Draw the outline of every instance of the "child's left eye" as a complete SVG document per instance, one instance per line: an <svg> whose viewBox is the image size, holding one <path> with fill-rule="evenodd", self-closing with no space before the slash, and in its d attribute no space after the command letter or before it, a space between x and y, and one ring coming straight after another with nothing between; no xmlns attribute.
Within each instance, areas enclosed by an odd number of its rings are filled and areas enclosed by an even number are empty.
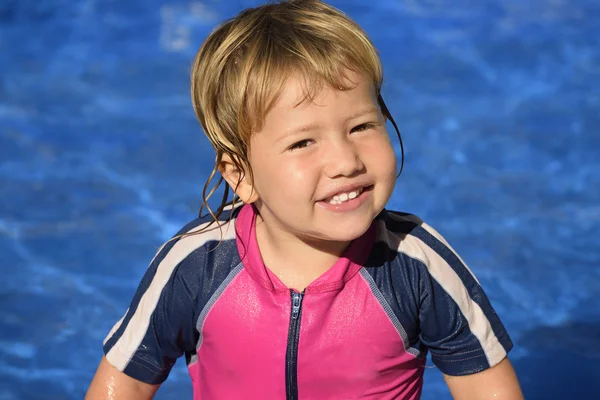
<svg viewBox="0 0 600 400"><path fill-rule="evenodd" d="M365 124L361 124L355 127L351 130L351 134L353 132L360 132L375 128L375 124L371 123L363 123Z"/></svg>

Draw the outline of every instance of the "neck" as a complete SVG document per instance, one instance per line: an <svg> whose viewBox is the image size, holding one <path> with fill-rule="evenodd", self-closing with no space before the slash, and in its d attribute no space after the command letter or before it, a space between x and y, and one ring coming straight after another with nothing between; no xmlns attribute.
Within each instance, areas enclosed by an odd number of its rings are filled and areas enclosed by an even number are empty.
<svg viewBox="0 0 600 400"><path fill-rule="evenodd" d="M310 239L299 237L291 233L265 223L261 216L257 214L256 221L256 237L263 261L268 268L274 273L289 287L301 290L333 266L350 242L342 242Z"/></svg>

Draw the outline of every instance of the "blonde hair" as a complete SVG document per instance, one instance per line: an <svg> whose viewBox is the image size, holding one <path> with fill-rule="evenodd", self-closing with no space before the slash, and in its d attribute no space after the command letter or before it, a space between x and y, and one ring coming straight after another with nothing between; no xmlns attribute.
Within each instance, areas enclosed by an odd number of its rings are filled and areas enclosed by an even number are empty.
<svg viewBox="0 0 600 400"><path fill-rule="evenodd" d="M247 158L251 133L261 129L265 117L277 100L288 78L292 75L302 77L305 85L305 98L301 101L312 100L325 84L343 90L351 90L343 70L350 70L364 74L372 81L384 117L391 120L399 136L399 131L382 99L380 91L383 80L383 71L378 53L364 31L341 11L318 0L287 0L244 10L235 17L224 22L211 33L199 50L194 60L191 76L191 89L192 101L196 115L205 133L216 152L215 165L203 189L203 205L199 213L205 207L215 223L226 206L236 203L236 196L229 202L229 188L226 184L219 208L214 213L208 205L208 200L223 182L218 167L224 155L228 155L237 168L252 179L252 172ZM211 183L218 174L218 181L210 188ZM403 147L400 139L403 160Z"/></svg>

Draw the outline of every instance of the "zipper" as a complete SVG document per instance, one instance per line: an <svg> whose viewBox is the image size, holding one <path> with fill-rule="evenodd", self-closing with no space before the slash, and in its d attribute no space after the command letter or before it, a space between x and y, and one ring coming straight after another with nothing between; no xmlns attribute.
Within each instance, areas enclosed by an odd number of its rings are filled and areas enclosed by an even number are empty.
<svg viewBox="0 0 600 400"><path fill-rule="evenodd" d="M290 289L291 297L291 314L288 337L286 356L286 400L298 400L297 370L298 345L300 330L301 310L302 300L304 292L300 293Z"/></svg>

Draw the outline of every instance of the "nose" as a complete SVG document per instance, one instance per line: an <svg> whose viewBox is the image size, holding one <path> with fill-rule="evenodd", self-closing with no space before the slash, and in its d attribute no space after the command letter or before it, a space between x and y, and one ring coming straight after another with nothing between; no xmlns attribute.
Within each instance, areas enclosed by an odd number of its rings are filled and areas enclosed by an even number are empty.
<svg viewBox="0 0 600 400"><path fill-rule="evenodd" d="M324 156L325 166L325 173L329 178L344 177L351 176L364 169L364 165L360 157L360 153L357 145L348 138L343 138L330 143L327 148Z"/></svg>

